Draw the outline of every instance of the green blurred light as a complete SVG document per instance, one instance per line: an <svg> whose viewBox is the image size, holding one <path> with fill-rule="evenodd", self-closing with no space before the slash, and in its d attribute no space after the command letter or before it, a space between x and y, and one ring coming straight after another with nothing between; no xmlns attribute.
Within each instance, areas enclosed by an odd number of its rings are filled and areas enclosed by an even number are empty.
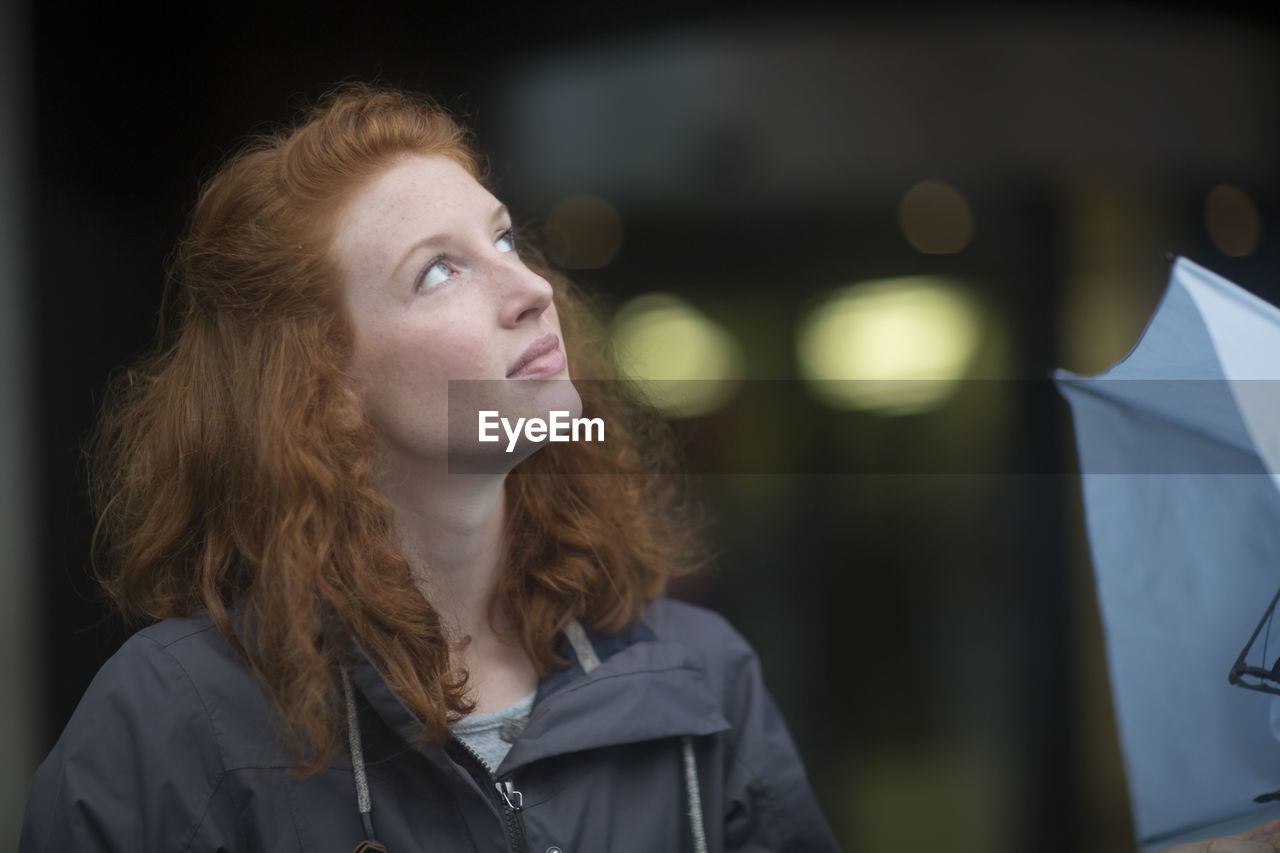
<svg viewBox="0 0 1280 853"><path fill-rule="evenodd" d="M656 293L639 296L621 307L610 329L619 368L623 375L639 384L652 404L666 416L675 418L696 417L719 409L731 399L742 376L743 359L741 349L728 330L679 297Z"/></svg>
<svg viewBox="0 0 1280 853"><path fill-rule="evenodd" d="M981 319L978 310L959 283L942 276L876 279L833 290L801 320L797 338L797 355L801 374L815 397L828 406L844 410L865 410L887 415L902 415L929 411L942 405L954 393L976 354L980 340Z"/></svg>

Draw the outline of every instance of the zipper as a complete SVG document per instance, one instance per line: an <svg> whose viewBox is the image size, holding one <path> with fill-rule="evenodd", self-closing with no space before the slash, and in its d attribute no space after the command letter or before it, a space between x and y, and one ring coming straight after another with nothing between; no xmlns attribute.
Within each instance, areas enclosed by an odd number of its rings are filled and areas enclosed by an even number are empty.
<svg viewBox="0 0 1280 853"><path fill-rule="evenodd" d="M509 814L514 816L516 825L523 847L528 848L528 840L522 815L523 803L522 793L514 788L514 783L510 780L497 782L495 786L509 810Z"/></svg>
<svg viewBox="0 0 1280 853"><path fill-rule="evenodd" d="M480 786L482 790L487 789L496 792L491 800L502 814L504 831L511 853L528 853L528 841L521 812L523 808L523 796L514 786L513 781L498 781L479 757L467 744L459 739L455 738L449 743L458 747L456 756Z"/></svg>

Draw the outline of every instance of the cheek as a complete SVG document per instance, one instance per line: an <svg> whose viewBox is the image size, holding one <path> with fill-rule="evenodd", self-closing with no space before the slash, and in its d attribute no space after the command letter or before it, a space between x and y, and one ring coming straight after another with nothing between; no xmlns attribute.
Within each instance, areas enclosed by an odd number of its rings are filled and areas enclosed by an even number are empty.
<svg viewBox="0 0 1280 853"><path fill-rule="evenodd" d="M413 401L426 404L447 394L449 379L492 378L492 354L486 349L484 340L461 329L404 327L390 330L357 349L353 356L352 371L363 387L365 400L372 406L387 404L402 409Z"/></svg>
<svg viewBox="0 0 1280 853"><path fill-rule="evenodd" d="M486 378L495 356L491 339L460 323L449 327L433 330L414 345L414 357L424 360L436 374L446 378L460 379L467 378Z"/></svg>
<svg viewBox="0 0 1280 853"><path fill-rule="evenodd" d="M359 384L358 392L365 416L379 438L380 443L398 459L435 457L444 452L443 438L447 421L448 382L433 353L418 340L393 337L385 337L356 350L351 372Z"/></svg>

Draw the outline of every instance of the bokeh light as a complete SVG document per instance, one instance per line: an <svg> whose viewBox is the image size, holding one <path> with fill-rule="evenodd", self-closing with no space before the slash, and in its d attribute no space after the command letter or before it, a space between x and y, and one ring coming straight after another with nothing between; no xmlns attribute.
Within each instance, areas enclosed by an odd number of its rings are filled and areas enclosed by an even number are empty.
<svg viewBox="0 0 1280 853"><path fill-rule="evenodd" d="M617 312L610 331L619 368L623 375L639 384L651 403L667 417L684 418L703 415L722 407L732 398L743 373L742 349L729 331L683 299L667 294L646 294L631 300Z"/></svg>
<svg viewBox="0 0 1280 853"><path fill-rule="evenodd" d="M801 320L797 336L797 355L800 371L815 397L832 408L864 410L886 415L912 414L936 409L951 397L975 357L981 338L981 315L973 300L957 281L940 276L872 280L837 289L824 297Z"/></svg>
<svg viewBox="0 0 1280 853"><path fill-rule="evenodd" d="M1242 257L1251 254L1257 247L1261 232L1261 223L1258 209L1248 195L1236 187L1226 184L1221 184L1211 189L1206 199L1204 214L1205 226L1212 242L1219 251L1230 257Z"/></svg>
<svg viewBox="0 0 1280 853"><path fill-rule="evenodd" d="M545 223L544 236L546 249L551 259L562 267L568 269L599 269L605 267L618 255L623 241L623 230L621 217L614 205L599 196L582 194L568 197L557 204L550 212Z"/></svg>
<svg viewBox="0 0 1280 853"><path fill-rule="evenodd" d="M974 232L974 221L968 202L955 188L941 181L927 179L911 187L903 197L899 206L899 219L904 237L913 248L924 254L948 254L960 252L970 243Z"/></svg>

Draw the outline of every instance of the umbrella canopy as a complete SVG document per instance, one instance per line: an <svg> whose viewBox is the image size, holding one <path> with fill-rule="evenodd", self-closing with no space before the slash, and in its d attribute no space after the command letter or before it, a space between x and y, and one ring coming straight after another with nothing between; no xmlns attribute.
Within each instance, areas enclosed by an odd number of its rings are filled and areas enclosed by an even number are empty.
<svg viewBox="0 0 1280 853"><path fill-rule="evenodd" d="M1245 829L1280 813L1280 804L1256 805L1254 798L1280 789L1280 725L1272 726L1274 696L1230 685L1227 676L1280 584L1280 381L1280 310L1186 259L1176 260L1165 295L1136 346L1121 362L1094 378L1059 371L1055 377L1073 412L1087 525L1106 642L1114 704L1138 843L1146 849ZM1270 668L1280 650L1280 623L1265 625L1250 650L1251 663Z"/></svg>

